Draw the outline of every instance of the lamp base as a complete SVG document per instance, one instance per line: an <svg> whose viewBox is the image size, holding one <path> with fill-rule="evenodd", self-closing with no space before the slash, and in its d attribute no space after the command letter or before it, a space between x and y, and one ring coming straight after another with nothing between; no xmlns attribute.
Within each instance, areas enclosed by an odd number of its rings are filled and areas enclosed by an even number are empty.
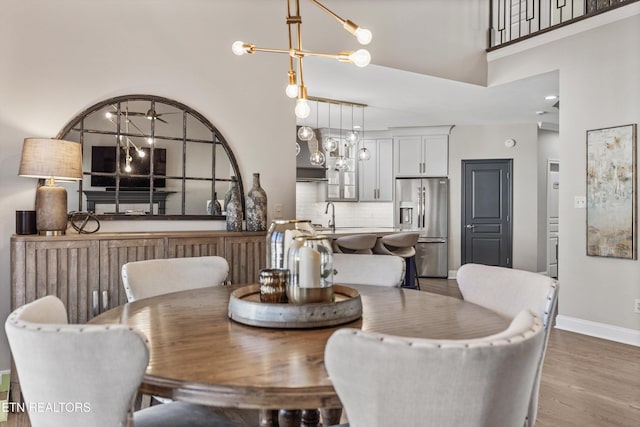
<svg viewBox="0 0 640 427"><path fill-rule="evenodd" d="M48 184L38 187L36 194L36 225L39 235L49 236L64 235L66 231L68 223L67 210L67 192L65 188L55 185Z"/></svg>

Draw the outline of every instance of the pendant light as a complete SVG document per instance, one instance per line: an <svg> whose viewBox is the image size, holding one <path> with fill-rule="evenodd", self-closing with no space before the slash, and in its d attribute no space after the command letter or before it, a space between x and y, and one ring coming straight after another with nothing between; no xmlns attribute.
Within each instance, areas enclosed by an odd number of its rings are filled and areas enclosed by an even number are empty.
<svg viewBox="0 0 640 427"><path fill-rule="evenodd" d="M329 135L324 139L323 144L324 152L329 153L334 152L338 147L338 143L335 138L331 137L331 103L328 103L328 119Z"/></svg>
<svg viewBox="0 0 640 427"><path fill-rule="evenodd" d="M336 162L335 166L337 170L343 170L347 168L348 162L344 154L344 150L347 146L346 142L342 138L342 104L340 104L340 120L339 125L340 123L339 132L339 156Z"/></svg>
<svg viewBox="0 0 640 427"><path fill-rule="evenodd" d="M370 151L366 148L364 138L364 107L362 107L362 148L359 150L358 155L358 159L362 161L370 160L371 156L371 155Z"/></svg>
<svg viewBox="0 0 640 427"><path fill-rule="evenodd" d="M346 135L346 140L352 145L356 144L358 142L359 136L358 132L354 129L353 110L353 103L351 106L351 129Z"/></svg>
<svg viewBox="0 0 640 427"><path fill-rule="evenodd" d="M325 157L323 153L319 149L318 145L318 141L315 134L312 129L312 136L309 141L309 149L312 154L310 156L310 160L311 164L319 166L325 164ZM318 112L319 106L316 100L316 129L318 126L319 119Z"/></svg>

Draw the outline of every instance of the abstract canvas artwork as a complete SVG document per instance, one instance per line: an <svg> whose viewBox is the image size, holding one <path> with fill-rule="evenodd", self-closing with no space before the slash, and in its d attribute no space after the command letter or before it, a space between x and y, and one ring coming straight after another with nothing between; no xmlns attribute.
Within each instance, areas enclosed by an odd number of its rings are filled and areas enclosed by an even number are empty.
<svg viewBox="0 0 640 427"><path fill-rule="evenodd" d="M637 124L621 126L587 131L587 255L629 259L637 259L636 186L636 140Z"/></svg>

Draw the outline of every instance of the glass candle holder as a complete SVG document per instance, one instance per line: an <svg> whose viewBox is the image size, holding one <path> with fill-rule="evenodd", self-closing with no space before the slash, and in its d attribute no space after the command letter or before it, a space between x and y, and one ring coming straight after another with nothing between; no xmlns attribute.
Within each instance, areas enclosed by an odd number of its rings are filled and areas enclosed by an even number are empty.
<svg viewBox="0 0 640 427"><path fill-rule="evenodd" d="M333 255L330 240L324 236L296 236L288 250L288 267L290 271L290 279L287 288L287 294L289 302L295 304L301 304L327 302L333 301Z"/></svg>
<svg viewBox="0 0 640 427"><path fill-rule="evenodd" d="M292 242L294 237L306 235L310 236L316 234L310 220L274 220L270 225L266 239L266 268L275 269L287 269L287 251Z"/></svg>

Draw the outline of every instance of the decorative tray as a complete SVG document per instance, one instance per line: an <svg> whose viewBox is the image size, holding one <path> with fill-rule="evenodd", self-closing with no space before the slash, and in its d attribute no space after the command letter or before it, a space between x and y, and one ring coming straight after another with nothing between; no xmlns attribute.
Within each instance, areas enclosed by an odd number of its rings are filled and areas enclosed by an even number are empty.
<svg viewBox="0 0 640 427"><path fill-rule="evenodd" d="M231 293L228 314L229 318L240 323L253 326L275 328L310 328L334 326L350 322L360 318L362 314L362 304L359 292L352 288L341 285L333 285L335 301L324 303L312 303L299 305L284 303L266 303L260 302L260 286L254 284L237 289Z"/></svg>

